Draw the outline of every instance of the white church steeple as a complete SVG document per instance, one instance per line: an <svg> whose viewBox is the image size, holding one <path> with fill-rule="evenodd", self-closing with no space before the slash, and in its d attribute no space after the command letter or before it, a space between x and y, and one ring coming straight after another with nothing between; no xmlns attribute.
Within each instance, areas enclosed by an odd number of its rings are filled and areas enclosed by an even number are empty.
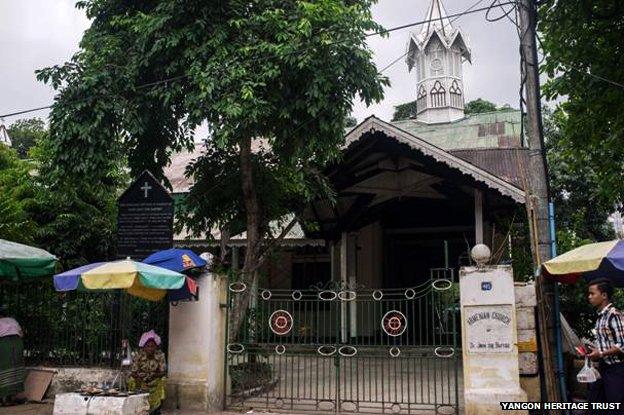
<svg viewBox="0 0 624 415"><path fill-rule="evenodd" d="M464 117L464 90L462 70L462 63L464 59L471 63L471 53L466 36L457 28L453 28L452 24L448 17L441 0L432 0L425 18L427 22L422 25L420 32L416 33L411 33L407 48L407 62L410 72L415 66L417 82L416 86L417 98L417 105L416 120L427 123L441 123L454 121Z"/></svg>

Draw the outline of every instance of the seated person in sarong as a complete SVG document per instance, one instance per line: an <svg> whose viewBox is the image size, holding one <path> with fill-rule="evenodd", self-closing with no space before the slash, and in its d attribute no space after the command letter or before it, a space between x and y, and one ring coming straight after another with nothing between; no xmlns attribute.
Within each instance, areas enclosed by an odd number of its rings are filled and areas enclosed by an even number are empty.
<svg viewBox="0 0 624 415"><path fill-rule="evenodd" d="M25 372L23 353L23 333L21 327L15 319L9 317L4 307L0 306L0 403L4 404L16 402L16 396L24 391Z"/></svg>
<svg viewBox="0 0 624 415"><path fill-rule="evenodd" d="M130 391L141 390L149 390L150 413L158 413L161 405L165 397L165 383L166 367L165 354L158 348L161 344L161 339L152 329L149 332L143 333L140 339L139 344L140 349L133 360L131 376L128 381L128 387Z"/></svg>

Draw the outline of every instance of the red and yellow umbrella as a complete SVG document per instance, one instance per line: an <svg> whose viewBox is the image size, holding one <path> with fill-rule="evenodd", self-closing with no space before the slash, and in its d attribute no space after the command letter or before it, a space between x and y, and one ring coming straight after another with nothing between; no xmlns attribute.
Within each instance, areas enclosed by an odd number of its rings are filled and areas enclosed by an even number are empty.
<svg viewBox="0 0 624 415"><path fill-rule="evenodd" d="M624 287L624 241L620 240L611 241L588 244L571 250L544 263L543 266L544 275L548 278L566 284L572 284L577 282L579 278L583 277L587 282L599 278L605 278L611 281L615 286Z"/></svg>

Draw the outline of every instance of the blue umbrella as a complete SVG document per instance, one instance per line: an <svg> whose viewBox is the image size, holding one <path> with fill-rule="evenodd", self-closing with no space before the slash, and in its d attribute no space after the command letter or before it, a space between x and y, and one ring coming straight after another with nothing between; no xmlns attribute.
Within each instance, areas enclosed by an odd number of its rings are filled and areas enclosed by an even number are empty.
<svg viewBox="0 0 624 415"><path fill-rule="evenodd" d="M168 269L172 271L183 273L196 269L205 267L208 263L192 251L187 249L177 249L173 248L157 252L146 258L143 262L147 264L153 265ZM198 288L194 280L187 276L186 282L182 287L176 290L172 290L168 292L168 297L169 301L177 301L197 298Z"/></svg>
<svg viewBox="0 0 624 415"><path fill-rule="evenodd" d="M174 248L156 252L143 260L144 263L161 267L177 272L183 273L189 270L204 267L208 264L206 261L192 251L187 249L178 249Z"/></svg>

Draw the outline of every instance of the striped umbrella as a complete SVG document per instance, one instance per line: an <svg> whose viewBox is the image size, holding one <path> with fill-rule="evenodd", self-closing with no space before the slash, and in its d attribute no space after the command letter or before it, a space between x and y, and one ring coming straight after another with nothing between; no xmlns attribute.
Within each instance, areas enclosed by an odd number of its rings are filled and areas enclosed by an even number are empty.
<svg viewBox="0 0 624 415"><path fill-rule="evenodd" d="M208 265L206 261L192 251L187 249L179 249L175 248L156 252L142 261L144 263L161 267L174 271L184 273L202 268ZM169 291L168 296L169 301L176 301L193 299L197 299L198 293L198 287L195 280L187 276L185 284L180 289Z"/></svg>
<svg viewBox="0 0 624 415"><path fill-rule="evenodd" d="M55 267L57 261L56 257L45 250L1 239L0 240L0 281L5 280L13 282L22 282L43 277L48 277L54 273Z"/></svg>
<svg viewBox="0 0 624 415"><path fill-rule="evenodd" d="M152 301L157 301L165 297L167 290L180 289L185 282L185 275L159 267L127 259L118 261L93 263L55 275L54 280L55 289L62 292L79 289L94 290L125 289L129 294Z"/></svg>
<svg viewBox="0 0 624 415"><path fill-rule="evenodd" d="M565 284L572 284L578 281L582 276L587 282L599 278L605 278L611 281L614 286L624 287L624 240L615 240L613 241L594 243L582 246L569 251L548 261L543 264L543 270L546 277Z"/></svg>

